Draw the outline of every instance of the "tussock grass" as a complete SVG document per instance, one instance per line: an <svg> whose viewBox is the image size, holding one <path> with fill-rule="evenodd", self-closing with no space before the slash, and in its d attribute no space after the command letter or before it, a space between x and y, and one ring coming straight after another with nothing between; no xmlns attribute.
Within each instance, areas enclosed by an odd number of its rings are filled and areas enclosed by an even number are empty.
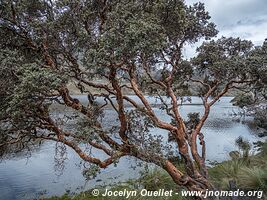
<svg viewBox="0 0 267 200"><path fill-rule="evenodd" d="M244 154L245 156L231 160L220 163L208 169L210 178L210 181L214 184L217 189L226 190L230 189L229 186L229 181L234 181L237 187L241 190L261 190L267 193L267 143L263 143L260 148L260 152L256 155L249 156L247 157L248 154ZM110 190L121 190L125 189L130 190L139 190L142 188L149 190L156 190L161 189L178 191L182 188L177 187L177 186L166 172L158 168L154 168L144 172L143 173L140 179L134 180L130 180L122 184L111 186ZM105 200L108 198L103 196L95 197L91 195L91 191L87 191L79 194L74 195L70 195L66 194L60 197L52 197L45 200ZM127 199L132 200L184 200L189 198L182 197L177 195L170 197L143 197L139 195ZM125 197L108 197L109 200L125 199Z"/></svg>
<svg viewBox="0 0 267 200"><path fill-rule="evenodd" d="M243 188L247 190L260 190L267 191L267 170L265 166L265 168L255 167L250 168L248 167L244 167L239 171L238 178L238 185L242 188Z"/></svg>

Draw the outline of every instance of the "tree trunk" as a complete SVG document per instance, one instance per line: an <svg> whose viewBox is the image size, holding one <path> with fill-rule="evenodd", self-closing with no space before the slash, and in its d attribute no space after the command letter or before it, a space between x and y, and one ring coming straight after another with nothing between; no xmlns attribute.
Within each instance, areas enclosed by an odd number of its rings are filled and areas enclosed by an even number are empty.
<svg viewBox="0 0 267 200"><path fill-rule="evenodd" d="M183 186L189 190L192 191L204 191L208 189L208 190L212 190L215 188L209 182L206 178L202 177L201 175L197 176L193 174L191 175L185 175L180 172L170 161L166 161L165 164L164 168L172 178L174 182L178 184L179 185Z"/></svg>

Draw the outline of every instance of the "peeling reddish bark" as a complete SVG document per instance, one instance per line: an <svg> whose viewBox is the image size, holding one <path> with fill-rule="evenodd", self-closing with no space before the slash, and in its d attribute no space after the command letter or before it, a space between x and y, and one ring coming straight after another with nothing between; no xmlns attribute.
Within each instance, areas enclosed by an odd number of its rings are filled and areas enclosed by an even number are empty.
<svg viewBox="0 0 267 200"><path fill-rule="evenodd" d="M126 142L127 140L126 132L127 128L127 121L124 108L124 105L122 91L116 78L116 68L114 68L112 67L110 71L110 75L109 77L113 87L116 92L117 93L115 93L118 105L118 116L121 124L119 132L119 134L123 141Z"/></svg>
<svg viewBox="0 0 267 200"><path fill-rule="evenodd" d="M164 81L155 80L149 72L146 61L142 60L143 67L145 71L152 83L162 88L171 97L172 103L171 109L177 125L165 122L156 115L152 107L140 89L136 75L136 69L133 63L125 68L122 67L123 63L110 65L109 67L110 71L108 78L112 86L106 84L96 83L87 79L82 79L80 75L82 71L77 62L67 51L63 53L67 60L72 64L71 69L75 74L73 78L85 85L95 88L104 90L108 93L108 97L111 102L109 95L115 95L118 108L113 105L114 110L118 113L118 117L120 121L120 127L119 131L120 143L114 140L107 134L103 131L99 133L99 138L109 146L102 145L92 141L88 141L88 144L104 152L109 157L103 161L86 154L73 139L84 139L79 136L69 133L63 131L54 123L52 119L46 116L41 119L47 123L42 127L56 134L40 135L35 137L63 143L73 149L83 160L97 165L102 168L105 168L111 164L117 159L126 155L133 156L142 160L157 164L165 169L176 183L190 190L195 190L199 191L213 188L208 179L208 174L205 162L206 150L204 136L201 130L209 115L210 107L231 88L233 83L240 83L237 81L230 81L220 93L214 97L212 101L208 103L208 99L215 90L218 89L218 81L212 86L200 80L191 80L199 83L208 88L208 91L203 99L203 103L205 110L204 114L190 136L187 132L185 124L179 112L177 99L172 87L173 75L177 67L177 65L182 52L178 51L172 55L171 61L165 60L167 64L172 65L173 69L169 76ZM154 122L156 127L169 131L175 137L179 152L182 157L186 167L186 172L179 171L175 165L165 158L151 158L147 159L143 152L136 152L136 145L128 143L128 139L126 134L128 122L126 117L124 100L128 101L132 106L144 112ZM91 112L76 99L72 98L66 85L62 85L58 90L59 94L62 98L65 105L81 113L89 118L91 117ZM122 88L117 78L117 68L124 69L130 77L129 82L134 93L141 101L140 105L129 97L123 95ZM52 56L49 54L49 50L47 38L44 32L44 40L40 46L40 51L47 67L55 70L56 66ZM22 36L27 38L28 47L34 51L39 51L37 47L27 33L23 32ZM198 137L202 146L201 157L197 149L197 141ZM105 19L105 11L103 10L100 23L102 26ZM102 131L101 124L96 122L95 127ZM14 23L18 25L16 21L16 17L14 12L13 17ZM182 42L177 50L181 48L183 43Z"/></svg>

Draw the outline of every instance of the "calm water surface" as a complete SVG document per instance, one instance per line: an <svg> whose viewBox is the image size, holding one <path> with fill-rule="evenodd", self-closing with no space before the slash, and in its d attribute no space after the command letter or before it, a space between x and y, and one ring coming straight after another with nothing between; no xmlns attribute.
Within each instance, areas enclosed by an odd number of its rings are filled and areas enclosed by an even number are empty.
<svg viewBox="0 0 267 200"><path fill-rule="evenodd" d="M129 158L125 158L121 159L116 168L112 166L102 171L94 180L86 181L81 172L80 158L70 149L67 150L67 160L65 160L65 167L62 174L59 177L59 171L55 170L55 164L54 160L55 152L55 143L51 142L46 142L39 148L33 152L29 158L25 158L25 156L17 155L13 158L4 160L0 163L0 200L9 200L32 199L36 198L43 193L47 196L54 195L60 195L66 192L67 190L74 191L92 188L96 185L102 184L106 184L138 177L140 168L130 168L136 164L135 159ZM252 142L260 140L255 133L257 131L254 126L249 125L251 120L250 118L246 118L243 123L239 122L232 116L233 112L238 112L238 108L230 104L231 97L225 97L215 104L211 111L210 115L202 131L205 136L207 152L207 159L213 161L222 161L229 158L228 153L233 150L237 150L235 144L235 139L241 136ZM189 112L198 112L203 113L203 109L200 99L193 97L191 104L184 105L180 109L182 116L186 117ZM154 111L164 120L169 122L169 117L164 114L164 112L155 106ZM114 120L114 112L111 110L106 110L106 122ZM167 139L167 132L161 130L153 129L151 131L156 134L161 134ZM158 104L153 98L149 98L150 102ZM85 97L78 96L78 98L85 102Z"/></svg>

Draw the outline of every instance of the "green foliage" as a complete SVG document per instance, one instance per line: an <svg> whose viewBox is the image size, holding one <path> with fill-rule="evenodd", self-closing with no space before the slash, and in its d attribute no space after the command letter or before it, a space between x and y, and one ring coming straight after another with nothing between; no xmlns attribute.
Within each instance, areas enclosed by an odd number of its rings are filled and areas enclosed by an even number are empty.
<svg viewBox="0 0 267 200"><path fill-rule="evenodd" d="M267 109L256 109L255 117L254 118L255 122L258 126L267 130L267 120L266 116L267 114Z"/></svg>
<svg viewBox="0 0 267 200"><path fill-rule="evenodd" d="M233 103L233 105L238 106L242 108L253 105L255 102L255 101L252 94L248 93L250 94L244 93L242 93L238 95L234 97L235 98L231 100L231 103Z"/></svg>
<svg viewBox="0 0 267 200"><path fill-rule="evenodd" d="M246 59L253 48L253 44L249 41L238 38L228 38L222 37L217 40L213 40L209 42L204 42L201 46L197 48L198 55L192 59L192 62L195 67L194 76L201 77L203 83L198 92L200 96L205 95L210 87L217 86L213 92L212 92L211 96L216 96L222 88L233 81L242 82L247 80L251 76L250 71L250 66L245 63ZM226 87L230 88L231 84Z"/></svg>
<svg viewBox="0 0 267 200"><path fill-rule="evenodd" d="M0 118L8 117L16 123L17 128L22 128L26 126L34 126L35 123L33 119L39 112L38 107L41 106L46 110L46 107L49 103L49 95L51 95L55 89L61 85L64 81L63 77L56 74L50 69L42 68L35 62L31 63L25 63L25 57L19 54L19 52L15 51L3 50L3 48L0 52L1 61L0 62L0 74L2 75L0 78L0 82L3 87L1 88L0 105Z"/></svg>
<svg viewBox="0 0 267 200"><path fill-rule="evenodd" d="M243 59L247 57L253 46L251 42L246 40L242 40L239 38L228 38L222 37L216 41L212 40L211 42L205 42L197 49L198 55L197 57L193 59L193 63L197 66L198 73L209 76L209 81L216 80L230 80L237 77L241 79L247 78L246 71L245 69L250 67L244 64Z"/></svg>
<svg viewBox="0 0 267 200"><path fill-rule="evenodd" d="M185 122L186 126L188 129L190 131L194 129L195 129L196 126L200 120L200 118L199 113L189 113L188 116L188 120Z"/></svg>
<svg viewBox="0 0 267 200"><path fill-rule="evenodd" d="M90 167L83 170L83 175L87 180L94 179L97 175L98 174L100 173L100 169L99 166L93 165L90 166Z"/></svg>
<svg viewBox="0 0 267 200"><path fill-rule="evenodd" d="M16 127L16 131L24 131L21 137L25 138L37 136L40 132L51 139L67 144L78 152L83 153L78 148L79 142L89 140L96 143L95 148L104 150L96 145L105 142L107 147L124 155L135 156L142 160L161 165L166 157L174 156L171 144L163 145L163 138L160 134L156 136L148 133L154 126L173 131L175 129L166 127L147 105L140 109L127 112L121 98L122 88L132 89L136 83L142 92L153 90L152 94L159 94L169 96L174 91L175 96L184 96L189 90L191 78L195 76L203 79L198 95L203 96L208 89L216 86L213 92L207 98L216 94L230 81L244 81L252 77L247 73L255 73L245 61L252 49L252 43L238 38L222 38L216 41L205 42L198 50L198 55L191 62L185 61L182 54L184 45L194 43L202 39L210 39L217 34L214 23L210 22L210 17L202 2L188 7L183 0L116 0L112 1L94 0L65 0L61 1L37 0L0 1L1 14L0 19L0 76L1 86L7 83L0 92L1 119L1 139L6 137L7 129L11 129L10 138L14 138L12 127ZM88 123L79 133L59 134L61 128L51 116L49 107L53 100L66 105L89 118ZM80 100L68 97L67 83L71 81L76 82L78 88L91 95L85 86L104 90L105 94L99 91L95 96L106 98L106 103L103 107L94 105L82 106ZM121 129L114 118L114 124L108 124L107 131L102 136L96 137L92 133L98 129L104 129L100 119L102 113L98 111L109 104L107 99L116 94L115 103L120 103L112 107L119 113ZM190 114L187 126L193 129L199 121L199 114ZM151 78L147 73L158 69L162 70L159 77ZM143 183L148 187L153 188L157 183L150 180L154 175L145 177L153 184ZM174 125L181 125L183 121L178 118L173 106L173 111L176 115ZM92 175L99 170L91 167L91 170L85 171L85 175ZM128 137L127 141L116 136L124 134ZM188 137L184 137L185 142L180 143L191 145ZM182 156L188 159L188 163L193 163L189 156ZM95 77L104 83L95 82ZM2 117L9 119L2 123ZM235 166L230 174L236 172ZM165 109L171 112L167 105ZM82 126L87 122L80 122ZM158 179L166 177L162 175ZM160 185L164 186L164 180Z"/></svg>
<svg viewBox="0 0 267 200"><path fill-rule="evenodd" d="M38 105L46 105L49 101L49 97L64 81L64 77L60 76L52 71L51 69L46 68L42 68L36 62L30 63L24 63L23 56L19 56L18 53L4 50L1 50L0 54L3 58L0 63L1 67L0 71L3 76L1 76L0 81L3 82L7 81L8 83L2 92L3 94L0 99L1 103L1 111L0 113L2 116L8 113L13 119L18 118L22 119L25 115L25 111L32 115L38 111L37 109Z"/></svg>
<svg viewBox="0 0 267 200"><path fill-rule="evenodd" d="M126 0L120 1L62 1L20 0L18 1L1 1L0 40L1 54L1 68L6 69L0 72L5 77L14 78L13 82L7 82L7 86L13 95L7 100L6 94L2 94L8 88L1 90L1 96L11 103L5 106L9 108L15 105L24 109L33 108L40 103L39 95L50 94L62 83L76 78L79 83L81 78L87 81L94 77L106 79L111 65L117 65L124 61L125 66L134 63L142 70L141 62L146 61L150 69L162 63L165 56L172 57L183 48L184 43L193 43L204 37L208 39L216 35L217 31L202 3L198 3L187 7L182 0L176 1L142 1L138 0L130 1ZM192 72L190 63L181 59L181 68L175 72L176 91L184 92L188 88L184 78ZM82 76L77 67L80 63L84 72ZM4 65L9 66L13 70L8 70ZM22 103L25 107L27 102L28 107L23 108ZM162 74L168 74L166 70ZM19 114L19 110L13 114Z"/></svg>
<svg viewBox="0 0 267 200"><path fill-rule="evenodd" d="M176 44L181 43L189 42L189 43L198 41L202 37L206 37L207 39L216 35L215 25L209 22L210 17L205 10L203 4L200 3L188 8L182 1L166 1L160 0L155 2L138 0L132 1L122 0L124 1L116 1L110 6L110 10L105 17L101 18L99 30L97 33L97 40L93 41L90 49L86 50L83 65L93 68L97 68L103 72L103 67L108 65L121 63L124 59L128 63L134 62L135 63L143 62L145 60L150 64L158 64L162 59L162 50L168 55L172 56ZM177 71L177 75L182 76Z"/></svg>
<svg viewBox="0 0 267 200"><path fill-rule="evenodd" d="M266 87L267 89L267 82L266 84L267 75L266 77L267 71L267 66L266 68L267 59L266 54L267 56L267 40L265 40L262 46L255 47L251 52L249 52L245 61L246 66L250 67L246 70L249 72L251 79L254 79L253 83L245 87L246 90L251 92L241 93L235 97L232 101L234 104L242 108L246 106L255 111L255 115L254 118L256 125L262 128L267 128L266 113L266 107L261 104L266 104L267 96L266 97L267 92Z"/></svg>
<svg viewBox="0 0 267 200"><path fill-rule="evenodd" d="M0 49L0 83L1 87L0 92L0 121L0 128L1 150L1 156L8 152L16 152L24 149L26 145L25 144L31 140L33 135L36 131L36 127L40 126L43 117L48 117L48 108L52 101L51 97L54 91L65 82L64 76L60 76L52 70L48 68L41 68L41 63L35 62L30 62L29 60L25 60L25 56L18 51L11 51L7 49ZM3 145L5 142L10 140L10 136L13 137L15 133L21 133L20 131L24 132L24 135L17 141L18 145L14 144L9 146ZM28 147L33 145L39 142L30 143Z"/></svg>
<svg viewBox="0 0 267 200"><path fill-rule="evenodd" d="M18 71L19 84L16 85L14 89L14 93L11 98L12 98L11 103L10 101L9 107L14 108L23 108L23 106L30 106L27 108L33 107L37 104L39 99L42 100L46 97L46 95L52 94L54 90L58 88L62 83L62 79L58 75L53 73L50 69L40 68L36 63L29 65L24 65Z"/></svg>
<svg viewBox="0 0 267 200"><path fill-rule="evenodd" d="M255 48L252 52L251 51L248 58L246 61L246 65L249 66L250 66L250 70L252 77L256 80L255 84L251 87L256 93L259 99L263 97L263 99L267 100L267 74L267 48L267 40L266 38L262 46L259 46Z"/></svg>

